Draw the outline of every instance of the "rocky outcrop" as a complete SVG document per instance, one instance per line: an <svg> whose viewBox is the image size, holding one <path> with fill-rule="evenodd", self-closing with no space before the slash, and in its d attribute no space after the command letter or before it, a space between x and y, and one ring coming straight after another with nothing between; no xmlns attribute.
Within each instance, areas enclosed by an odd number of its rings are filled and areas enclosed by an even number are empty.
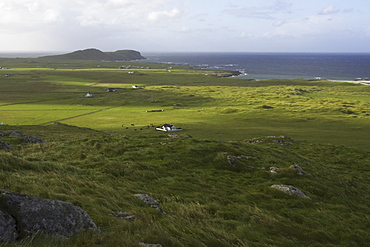
<svg viewBox="0 0 370 247"><path fill-rule="evenodd" d="M302 191L295 187L290 185L272 185L271 187L275 189L279 190L289 195L305 198L309 199L309 197L305 195Z"/></svg>
<svg viewBox="0 0 370 247"><path fill-rule="evenodd" d="M146 194L137 194L133 195L135 196L140 200L144 202L146 204L150 205L150 207L155 208L162 213L167 214L160 208L159 204L161 204L156 200L150 196Z"/></svg>
<svg viewBox="0 0 370 247"><path fill-rule="evenodd" d="M90 229L97 230L97 227L93 221L87 213L79 207L67 202L40 198L16 193L0 189L0 212L1 210L0 237L0 241L13 241L19 238L28 237L40 232L48 236L61 237L72 237L84 230ZM17 232L13 230L17 228Z"/></svg>
<svg viewBox="0 0 370 247"><path fill-rule="evenodd" d="M3 242L13 242L18 238L18 234L17 230L16 223L15 219L10 215L0 210L0 243Z"/></svg>
<svg viewBox="0 0 370 247"><path fill-rule="evenodd" d="M21 137L25 135L26 134L24 134L20 131L14 131L8 136L13 137Z"/></svg>
<svg viewBox="0 0 370 247"><path fill-rule="evenodd" d="M129 221L134 221L138 219L137 217L132 214L128 212L115 211L117 212L113 212L113 214L115 217Z"/></svg>
<svg viewBox="0 0 370 247"><path fill-rule="evenodd" d="M300 165L296 164L292 165L288 168L296 169L295 170L298 175L304 175L308 173L305 171L304 170Z"/></svg>
<svg viewBox="0 0 370 247"><path fill-rule="evenodd" d="M12 146L8 143L4 141L0 141L0 149L12 149Z"/></svg>
<svg viewBox="0 0 370 247"><path fill-rule="evenodd" d="M42 143L46 142L41 138L39 137L30 136L26 136L23 141L23 143Z"/></svg>
<svg viewBox="0 0 370 247"><path fill-rule="evenodd" d="M244 155L236 156L228 155L227 158L228 163L232 166L235 167L237 166L237 160L240 159L252 159L255 157Z"/></svg>

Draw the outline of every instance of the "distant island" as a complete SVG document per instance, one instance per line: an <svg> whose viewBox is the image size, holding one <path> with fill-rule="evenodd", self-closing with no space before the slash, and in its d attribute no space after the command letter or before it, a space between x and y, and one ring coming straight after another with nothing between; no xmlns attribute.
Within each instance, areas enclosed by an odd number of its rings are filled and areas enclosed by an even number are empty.
<svg viewBox="0 0 370 247"><path fill-rule="evenodd" d="M103 61L125 61L136 60L147 59L141 55L140 52L133 50L118 50L114 52L103 52L99 50L94 48L89 48L91 49L79 50L70 53L58 55L44 56L38 58L42 59L46 59L69 60L96 60Z"/></svg>

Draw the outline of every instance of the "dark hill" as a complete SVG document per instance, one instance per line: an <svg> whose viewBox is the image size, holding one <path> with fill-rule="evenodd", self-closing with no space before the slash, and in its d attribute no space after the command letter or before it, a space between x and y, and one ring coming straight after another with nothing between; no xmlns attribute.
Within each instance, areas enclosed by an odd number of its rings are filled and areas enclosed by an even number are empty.
<svg viewBox="0 0 370 247"><path fill-rule="evenodd" d="M97 49L92 48L90 49L80 50L65 54L40 57L38 58L47 58L65 60L93 60L118 61L124 61L135 60L146 59L145 57L141 56L140 52L132 50L120 50L113 52L103 52Z"/></svg>

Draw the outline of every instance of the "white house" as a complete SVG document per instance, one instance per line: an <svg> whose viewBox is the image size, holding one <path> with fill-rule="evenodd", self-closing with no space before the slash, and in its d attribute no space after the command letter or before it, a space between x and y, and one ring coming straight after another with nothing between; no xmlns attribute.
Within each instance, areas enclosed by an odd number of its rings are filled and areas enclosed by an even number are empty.
<svg viewBox="0 0 370 247"><path fill-rule="evenodd" d="M164 124L164 125L160 127L156 127L156 130L168 132L175 131L180 131L183 129L181 128L176 128L176 126L169 124Z"/></svg>
<svg viewBox="0 0 370 247"><path fill-rule="evenodd" d="M90 92L89 91L86 95L86 97L93 97L92 93Z"/></svg>

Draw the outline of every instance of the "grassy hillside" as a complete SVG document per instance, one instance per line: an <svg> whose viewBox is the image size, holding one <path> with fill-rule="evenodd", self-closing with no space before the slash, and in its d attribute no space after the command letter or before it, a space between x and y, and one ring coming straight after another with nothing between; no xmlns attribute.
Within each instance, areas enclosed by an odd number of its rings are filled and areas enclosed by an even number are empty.
<svg viewBox="0 0 370 247"><path fill-rule="evenodd" d="M370 159L370 154L342 146L314 144L285 137L263 137L250 140L227 142L199 140L190 137L163 134L155 136L110 135L91 130L60 124L43 127L31 126L2 126L1 130L8 134L14 129L30 135L38 135L47 141L42 144L20 144L22 138L2 138L13 145L13 150L0 152L1 168L1 188L26 194L72 202L87 211L103 233L96 235L85 234L71 240L34 238L21 242L27 246L75 246L139 246L138 242L155 243L165 246L366 246L370 237L368 229L369 197L368 167ZM274 184L292 185L303 191L310 199L293 197L270 187ZM148 194L160 202L165 215L143 203L133 196L138 193ZM114 216L114 212L128 212L139 219L132 222ZM288 168L294 164L300 165L306 173L300 176L293 168ZM230 156L239 157L234 165L229 164ZM278 173L271 173L269 167L279 167Z"/></svg>
<svg viewBox="0 0 370 247"><path fill-rule="evenodd" d="M0 130L4 135L0 140L13 145L11 150L0 150L0 188L19 193L71 202L86 210L101 230L101 234L85 233L73 239L53 239L37 236L7 246L138 246L142 242L174 247L189 246L366 246L370 240L369 227L369 134L368 130L370 107L369 97L370 87L356 84L324 81L292 80L251 81L220 77L224 73L176 67L168 68L162 65L132 64L129 69L117 69L122 63L105 63L99 68L90 62L75 67L71 65L49 64L51 68L28 68L13 60L11 69L0 70L0 123ZM292 185L304 192L309 198L304 198L288 195L271 187L276 184ZM133 194L147 194L159 201L164 214L137 199ZM13 130L45 139L45 144L22 143L24 137L9 137ZM185 130L172 134L155 131L153 127L166 122L174 124ZM126 212L137 218L134 222L123 219L117 212ZM302 176L291 165L299 165L304 171ZM93 98L84 97L87 92L93 92ZM107 88L115 88L116 92L107 92ZM133 89L132 85L138 85L141 89ZM164 112L146 112L160 109Z"/></svg>

